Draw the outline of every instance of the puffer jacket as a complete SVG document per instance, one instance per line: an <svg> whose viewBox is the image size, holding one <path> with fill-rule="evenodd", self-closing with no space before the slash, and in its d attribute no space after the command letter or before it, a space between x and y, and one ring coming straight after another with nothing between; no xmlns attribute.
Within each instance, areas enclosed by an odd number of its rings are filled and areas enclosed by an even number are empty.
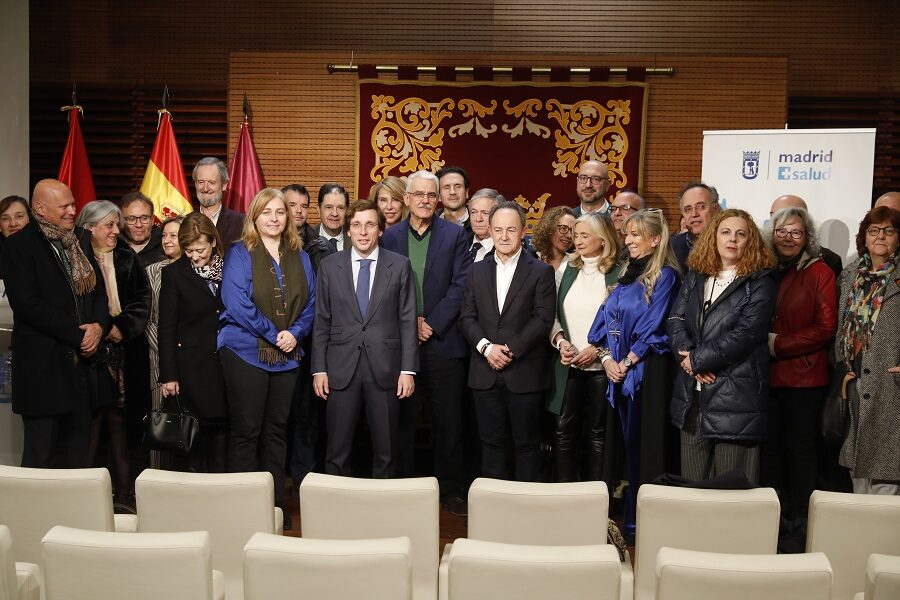
<svg viewBox="0 0 900 600"><path fill-rule="evenodd" d="M716 440L758 442L765 437L765 408L768 398L770 364L767 343L769 325L774 307L777 285L771 270L765 270L736 278L703 314L704 288L707 276L691 270L687 275L667 320L671 348L677 359L679 351L688 350L694 373L712 373L717 377L714 383L701 386L700 399L701 420L700 433L703 438ZM671 407L671 416L674 425L682 429L697 382L680 369L677 375Z"/></svg>

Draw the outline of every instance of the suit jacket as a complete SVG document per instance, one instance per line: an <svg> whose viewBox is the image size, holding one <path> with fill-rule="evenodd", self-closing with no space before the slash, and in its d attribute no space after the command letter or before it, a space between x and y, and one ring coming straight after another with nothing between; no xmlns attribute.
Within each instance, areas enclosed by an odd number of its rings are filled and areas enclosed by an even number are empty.
<svg viewBox="0 0 900 600"><path fill-rule="evenodd" d="M205 280L194 271L190 260L185 256L162 268L162 281L160 294L158 335L159 351L159 382L179 381L180 399L195 416L206 419L227 417L224 381L216 348L220 312L223 308L220 290L214 295Z"/></svg>
<svg viewBox="0 0 900 600"><path fill-rule="evenodd" d="M106 335L110 322L107 297L104 282L94 257L90 241L90 233L78 227L75 231L82 249L94 269L97 283L93 291L82 296L79 307L58 256L35 222L31 221L19 232L5 241L2 256L2 264L6 289L15 320L12 337L13 357L13 411L24 416L47 416L64 414L87 406L87 392L77 383L76 366L80 361L80 346L84 333L78 326L88 323L99 323Z"/></svg>
<svg viewBox="0 0 900 600"><path fill-rule="evenodd" d="M548 337L554 322L556 310L556 288L553 268L523 251L520 255L502 310L497 303L496 260L485 260L475 263L467 285L459 326L470 347L469 387L478 390L489 389L496 384L497 374L475 347L482 338L494 343L507 345L515 356L511 364L502 371L506 387L514 393L530 393L547 389L550 383L547 371L549 351Z"/></svg>
<svg viewBox="0 0 900 600"><path fill-rule="evenodd" d="M415 287L411 266L408 259L381 247L375 268L367 314L360 315L354 286L350 250L342 251L327 257L321 262L317 281L316 311L313 333L311 369L313 373L327 372L329 388L342 389L348 385L356 369L361 352L365 349L370 368L379 386L385 389L395 389L401 371L418 371L418 338Z"/></svg>
<svg viewBox="0 0 900 600"><path fill-rule="evenodd" d="M443 358L465 358L468 354L467 345L459 329L458 322L467 280L473 264L468 252L469 238L462 227L435 216L432 222L429 242L422 283L424 316L425 320L434 331L432 337L425 343ZM388 228L382 236L382 247L408 257L408 238L410 227L408 218Z"/></svg>
<svg viewBox="0 0 900 600"><path fill-rule="evenodd" d="M220 236L222 242L226 249L241 238L245 215L230 209L223 205L216 224L216 228Z"/></svg>

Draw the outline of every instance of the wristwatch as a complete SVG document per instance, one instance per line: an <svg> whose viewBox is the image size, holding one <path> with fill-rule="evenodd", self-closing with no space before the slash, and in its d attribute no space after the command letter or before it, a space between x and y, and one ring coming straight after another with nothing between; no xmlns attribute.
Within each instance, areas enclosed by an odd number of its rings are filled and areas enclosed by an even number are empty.
<svg viewBox="0 0 900 600"><path fill-rule="evenodd" d="M626 368L631 368L634 364L631 359L627 356L622 360L622 362Z"/></svg>

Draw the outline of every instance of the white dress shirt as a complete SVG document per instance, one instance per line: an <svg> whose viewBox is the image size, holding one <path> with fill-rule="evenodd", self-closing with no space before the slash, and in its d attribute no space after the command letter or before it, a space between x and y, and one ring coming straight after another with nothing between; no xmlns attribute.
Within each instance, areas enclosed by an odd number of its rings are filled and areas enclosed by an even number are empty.
<svg viewBox="0 0 900 600"><path fill-rule="evenodd" d="M364 258L374 261L369 264L370 271L369 290L369 296L371 299L371 293L375 277L375 273L377 265L379 251L379 247L377 245L368 257L361 257L353 246L350 251L351 256L352 276L354 288L355 292L358 284L358 279L360 268L360 262L358 262Z"/></svg>
<svg viewBox="0 0 900 600"><path fill-rule="evenodd" d="M320 224L319 229L319 234L327 241L331 239L335 239L337 244L337 250L340 251L344 250L344 240L343 229L335 236L333 236L328 233L327 232L322 224Z"/></svg>
<svg viewBox="0 0 900 600"><path fill-rule="evenodd" d="M498 307L502 315L504 304L520 257L522 252L521 246L518 251L504 263L495 252L494 258L496 265L496 278ZM476 348L481 354L488 355L494 345L487 338L483 338L476 344Z"/></svg>
<svg viewBox="0 0 900 600"><path fill-rule="evenodd" d="M483 240L477 240L473 238L473 242L470 245L469 250L471 250L473 245L477 242L481 244L481 248L479 248L474 258L474 262L478 262L484 259L487 254L493 250L494 246L492 237L489 236Z"/></svg>

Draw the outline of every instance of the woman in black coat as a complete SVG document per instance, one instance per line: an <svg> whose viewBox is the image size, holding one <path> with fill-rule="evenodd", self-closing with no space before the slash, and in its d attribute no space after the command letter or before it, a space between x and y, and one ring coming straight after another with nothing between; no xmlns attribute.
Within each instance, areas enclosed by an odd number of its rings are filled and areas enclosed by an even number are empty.
<svg viewBox="0 0 900 600"><path fill-rule="evenodd" d="M777 287L772 271L776 261L749 214L741 210L729 209L718 213L701 235L688 259L689 270L667 321L671 347L680 363L671 409L673 423L681 430L681 453L682 475L692 480L702 480L739 469L752 483L758 480L760 443L765 436L764 412L768 397L769 366L768 333Z"/></svg>
<svg viewBox="0 0 900 600"><path fill-rule="evenodd" d="M188 459L187 469L197 472L225 472L228 434L227 408L223 375L216 348L220 312L223 307L221 299L222 245L216 229L211 220L197 211L186 215L177 234L183 254L180 258L162 269L158 327L160 375L164 396L178 395L182 405L199 420L200 430Z"/></svg>
<svg viewBox="0 0 900 600"><path fill-rule="evenodd" d="M126 362L125 344L143 334L146 327L150 304L150 290L144 269L134 251L126 244L120 242L119 234L124 223L121 210L112 202L100 200L90 202L83 207L76 224L92 232L91 245L105 283L112 325L96 355L92 359L96 365L96 391L89 449L89 459L92 464L95 458L103 422L108 424L110 444L115 468L116 502L124 507L133 507L133 498L129 446L136 446L140 440L129 440L126 418L130 398L126 397L126 374L130 369Z"/></svg>

